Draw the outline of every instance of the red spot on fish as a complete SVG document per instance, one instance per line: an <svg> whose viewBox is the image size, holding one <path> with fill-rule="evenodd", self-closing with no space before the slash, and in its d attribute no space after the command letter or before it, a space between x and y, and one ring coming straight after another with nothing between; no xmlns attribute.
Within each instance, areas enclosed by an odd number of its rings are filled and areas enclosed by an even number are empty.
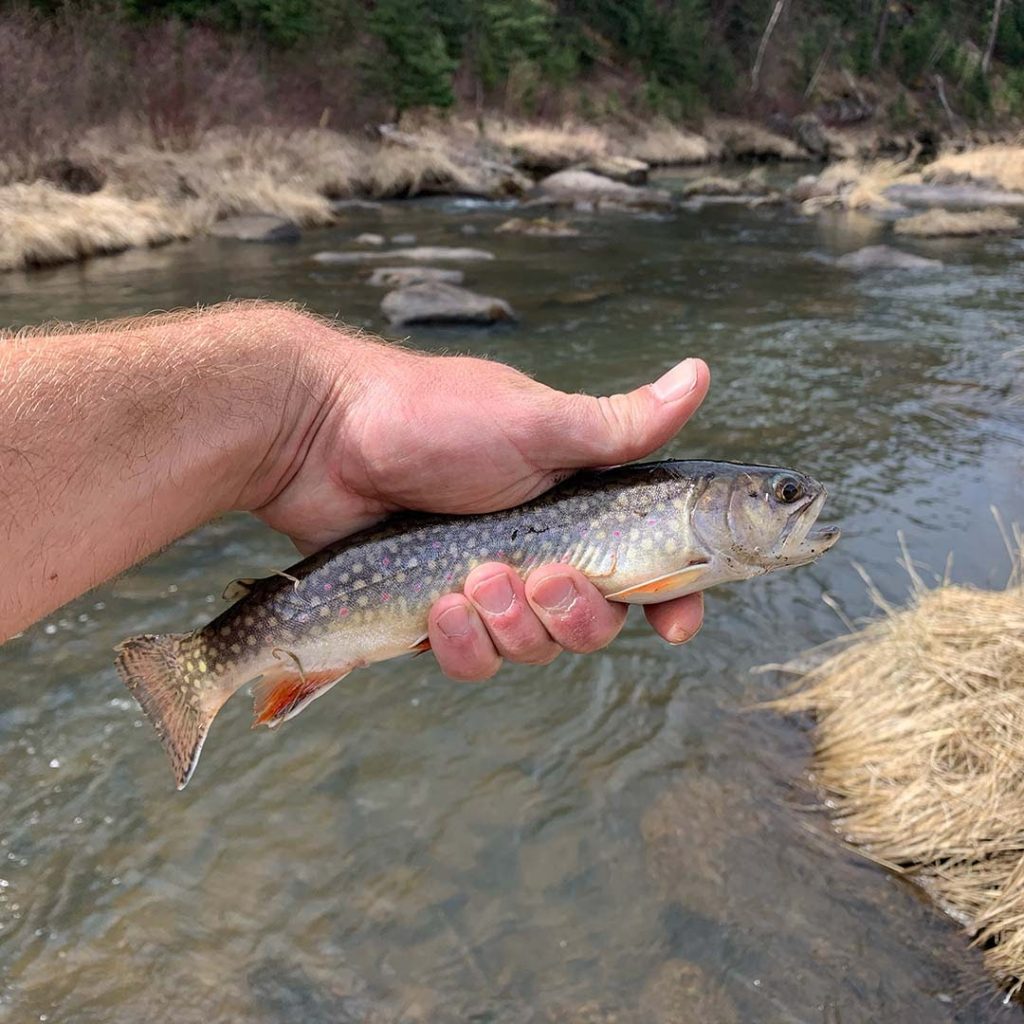
<svg viewBox="0 0 1024 1024"><path fill-rule="evenodd" d="M436 549L443 547L442 546L442 542L436 540L432 542L432 547Z"/></svg>
<svg viewBox="0 0 1024 1024"><path fill-rule="evenodd" d="M497 559L498 558L503 558L506 556L506 552L503 550L499 550L496 554Z"/></svg>
<svg viewBox="0 0 1024 1024"><path fill-rule="evenodd" d="M343 618L348 616L350 611L348 607L341 607L338 612L339 617Z"/></svg>
<svg viewBox="0 0 1024 1024"><path fill-rule="evenodd" d="M453 577L453 573L449 573L445 575L445 580L449 582L451 581Z"/></svg>
<svg viewBox="0 0 1024 1024"><path fill-rule="evenodd" d="M390 600L391 596L389 592L385 592L381 594L381 601L386 602Z"/></svg>
<svg viewBox="0 0 1024 1024"><path fill-rule="evenodd" d="M621 537L621 531L615 530L617 531L613 531L613 536L617 538Z"/></svg>
<svg viewBox="0 0 1024 1024"><path fill-rule="evenodd" d="M423 586L422 583L418 582L416 583L415 583L413 588L416 593L417 591L417 593L421 591Z"/></svg>
<svg viewBox="0 0 1024 1024"><path fill-rule="evenodd" d="M324 592L329 592L333 589L333 585L330 583L325 583L322 588Z"/></svg>
<svg viewBox="0 0 1024 1024"><path fill-rule="evenodd" d="M653 517L646 520L649 525L653 525L657 524L658 520L658 519Z"/></svg>
<svg viewBox="0 0 1024 1024"><path fill-rule="evenodd" d="M390 558L385 556L381 561L382 566L385 567L389 566L391 561Z"/></svg>

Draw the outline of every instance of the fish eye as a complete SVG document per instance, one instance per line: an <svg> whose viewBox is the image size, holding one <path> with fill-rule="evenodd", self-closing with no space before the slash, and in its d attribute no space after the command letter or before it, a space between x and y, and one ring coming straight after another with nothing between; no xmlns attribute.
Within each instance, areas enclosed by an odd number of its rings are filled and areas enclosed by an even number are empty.
<svg viewBox="0 0 1024 1024"><path fill-rule="evenodd" d="M792 504L804 496L804 488L802 482L793 476L786 474L780 474L773 480L772 485L775 496L779 501L785 504Z"/></svg>

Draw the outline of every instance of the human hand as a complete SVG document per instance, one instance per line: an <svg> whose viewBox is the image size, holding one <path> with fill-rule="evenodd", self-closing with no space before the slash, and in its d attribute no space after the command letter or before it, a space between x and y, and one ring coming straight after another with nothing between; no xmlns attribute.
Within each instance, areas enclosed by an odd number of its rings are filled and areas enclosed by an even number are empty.
<svg viewBox="0 0 1024 1024"><path fill-rule="evenodd" d="M680 363L656 382L626 394L598 398L555 391L504 364L471 358L433 356L350 337L308 320L306 395L321 396L298 407L297 422L279 436L278 454L267 463L262 479L277 481L268 497L249 506L271 526L290 535L303 553L311 552L400 508L451 513L483 513L515 505L538 495L576 468L623 463L643 457L671 439L704 399L710 378L705 363L694 358ZM524 583L509 567L491 562L472 571L462 593L443 596L431 611L429 633L433 651L446 675L465 680L489 678L504 659L534 664L550 662L560 650L593 651L612 641L626 619L626 606L608 602L580 572L566 565L536 569ZM703 614L700 594L644 608L649 622L668 642L683 643L697 632Z"/></svg>

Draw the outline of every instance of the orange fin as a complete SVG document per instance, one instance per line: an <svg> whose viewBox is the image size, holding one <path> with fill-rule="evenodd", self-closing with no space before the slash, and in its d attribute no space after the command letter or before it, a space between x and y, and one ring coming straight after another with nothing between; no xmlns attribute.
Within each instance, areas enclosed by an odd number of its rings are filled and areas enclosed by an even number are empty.
<svg viewBox="0 0 1024 1024"><path fill-rule="evenodd" d="M264 725L274 728L298 714L314 700L321 696L349 673L349 668L306 673L300 671L274 672L262 678L254 687L254 716L253 727Z"/></svg>
<svg viewBox="0 0 1024 1024"><path fill-rule="evenodd" d="M414 657L431 650L431 643L428 636L425 636L414 644L410 646L409 650Z"/></svg>
<svg viewBox="0 0 1024 1024"><path fill-rule="evenodd" d="M700 589L697 584L708 568L708 563L698 563L607 595L607 600L637 604L649 604L667 601Z"/></svg>

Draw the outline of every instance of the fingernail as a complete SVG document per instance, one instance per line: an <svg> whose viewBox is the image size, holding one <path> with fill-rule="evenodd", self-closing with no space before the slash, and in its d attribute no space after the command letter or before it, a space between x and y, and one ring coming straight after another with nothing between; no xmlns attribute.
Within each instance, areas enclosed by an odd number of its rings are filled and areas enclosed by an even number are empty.
<svg viewBox="0 0 1024 1024"><path fill-rule="evenodd" d="M666 373L650 386L657 398L663 402L671 402L679 400L695 389L698 379L698 367L697 360L691 358L685 360Z"/></svg>
<svg viewBox="0 0 1024 1024"><path fill-rule="evenodd" d="M471 622L469 614L465 606L460 604L452 607L443 612L438 618L437 625L447 639L456 639L466 636L471 628Z"/></svg>
<svg viewBox="0 0 1024 1024"><path fill-rule="evenodd" d="M572 580L567 576L561 575L547 578L540 583L534 592L533 597L537 604L549 612L565 612L572 606L578 597L578 592Z"/></svg>
<svg viewBox="0 0 1024 1024"><path fill-rule="evenodd" d="M491 614L500 614L508 611L512 604L515 596L507 574L502 571L481 582L473 589L472 596L473 600L487 612Z"/></svg>

